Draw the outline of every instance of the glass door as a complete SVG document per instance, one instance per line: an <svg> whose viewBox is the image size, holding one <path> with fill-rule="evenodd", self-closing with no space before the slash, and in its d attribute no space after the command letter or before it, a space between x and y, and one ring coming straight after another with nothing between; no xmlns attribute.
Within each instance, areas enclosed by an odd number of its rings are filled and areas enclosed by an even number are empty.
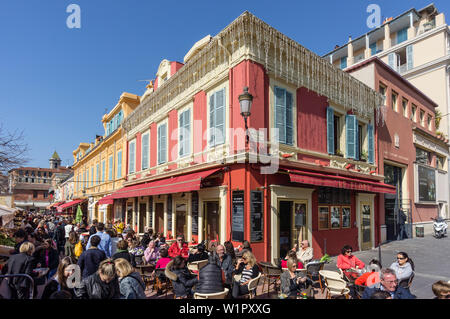
<svg viewBox="0 0 450 319"><path fill-rule="evenodd" d="M293 205L292 219L291 222L291 242L293 245L296 244L300 247L300 242L307 239L307 201L295 201Z"/></svg>
<svg viewBox="0 0 450 319"><path fill-rule="evenodd" d="M144 233L144 228L146 225L146 218L147 204L145 203L140 203L139 208L139 233Z"/></svg>
<svg viewBox="0 0 450 319"><path fill-rule="evenodd" d="M280 258L284 258L292 247L292 237L293 239L292 230L292 219L293 201L279 201L279 210L280 228L279 230Z"/></svg>
<svg viewBox="0 0 450 319"><path fill-rule="evenodd" d="M220 221L219 214L219 201L214 201L210 202L204 202L204 217L205 215L204 222L204 238L209 241L214 240L219 240Z"/></svg>
<svg viewBox="0 0 450 319"><path fill-rule="evenodd" d="M186 220L187 212L187 205L184 203L177 203L176 206L175 227L175 236L184 235L185 239L187 238L187 224Z"/></svg>
<svg viewBox="0 0 450 319"><path fill-rule="evenodd" d="M368 203L361 203L361 212L360 221L361 225L360 229L361 233L361 250L368 250L372 248L372 225L371 220L372 212L371 205Z"/></svg>

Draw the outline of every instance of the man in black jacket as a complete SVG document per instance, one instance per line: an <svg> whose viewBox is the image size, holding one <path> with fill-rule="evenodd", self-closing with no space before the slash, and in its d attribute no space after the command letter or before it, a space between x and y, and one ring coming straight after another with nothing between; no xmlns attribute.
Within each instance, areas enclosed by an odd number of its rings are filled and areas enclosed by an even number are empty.
<svg viewBox="0 0 450 319"><path fill-rule="evenodd" d="M60 221L57 226L54 234L55 238L54 238L56 242L59 255L64 254L64 248L66 239L65 236L65 229L63 224L64 223Z"/></svg>
<svg viewBox="0 0 450 319"><path fill-rule="evenodd" d="M82 277L83 279L95 273L97 270L101 262L107 258L105 252L97 248L101 240L99 236L95 235L90 238L91 247L82 253L77 263L81 269L82 273Z"/></svg>
<svg viewBox="0 0 450 319"><path fill-rule="evenodd" d="M225 275L226 280L226 284L231 286L232 281L232 277L234 269L233 262L231 256L225 253L225 247L222 245L218 245L216 248L216 253L215 251L216 257L217 265L222 269Z"/></svg>
<svg viewBox="0 0 450 319"><path fill-rule="evenodd" d="M87 277L83 279L81 283L79 288L75 288L75 294L77 298L86 299L120 299L120 288L117 276L116 275L116 271L113 259L106 259L100 263L98 271Z"/></svg>
<svg viewBox="0 0 450 319"><path fill-rule="evenodd" d="M217 264L216 255L211 255L208 260L208 264L202 268L199 272L199 280L196 286L195 292L208 294L221 292L224 290L222 278L222 270Z"/></svg>

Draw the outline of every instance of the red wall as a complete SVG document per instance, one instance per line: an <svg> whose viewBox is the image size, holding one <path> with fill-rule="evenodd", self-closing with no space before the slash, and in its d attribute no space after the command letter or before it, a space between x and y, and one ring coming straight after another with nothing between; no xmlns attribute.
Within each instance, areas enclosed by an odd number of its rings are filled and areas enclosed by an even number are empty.
<svg viewBox="0 0 450 319"><path fill-rule="evenodd" d="M171 62L170 63L171 70L170 72L170 76L174 75L176 72L184 66L184 64L179 62L173 61Z"/></svg>
<svg viewBox="0 0 450 319"><path fill-rule="evenodd" d="M207 136L205 133L207 129L207 118L206 120L207 112L207 107L206 94L203 90L194 95L193 110L193 153L196 154L200 153L204 150L206 150L207 144ZM198 163L203 162L203 155L199 155L194 157L194 161Z"/></svg>
<svg viewBox="0 0 450 319"><path fill-rule="evenodd" d="M327 144L326 109L328 105L327 98L305 88L299 88L297 91L297 139L299 148L301 148L324 153L327 153Z"/></svg>

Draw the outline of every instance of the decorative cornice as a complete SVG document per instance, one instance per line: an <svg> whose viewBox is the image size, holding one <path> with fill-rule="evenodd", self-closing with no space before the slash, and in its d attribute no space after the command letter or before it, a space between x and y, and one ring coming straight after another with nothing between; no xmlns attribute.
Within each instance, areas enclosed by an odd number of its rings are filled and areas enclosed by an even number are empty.
<svg viewBox="0 0 450 319"><path fill-rule="evenodd" d="M204 85L214 79L215 75L232 67L241 61L247 59L263 64L269 74L295 84L299 87L305 87L327 97L332 101L366 118L372 118L375 110L382 104L383 99L381 95L364 84L289 38L250 13L246 11L216 36L202 49L187 62L183 67L143 101L125 120L123 124L124 130L128 132L141 123L152 114L160 110L166 112L166 105L172 106L183 100L192 96Z"/></svg>

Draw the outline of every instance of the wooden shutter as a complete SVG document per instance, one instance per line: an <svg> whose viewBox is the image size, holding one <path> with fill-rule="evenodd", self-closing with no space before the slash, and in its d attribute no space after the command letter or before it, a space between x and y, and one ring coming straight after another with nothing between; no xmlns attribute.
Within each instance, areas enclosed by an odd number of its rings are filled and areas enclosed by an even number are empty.
<svg viewBox="0 0 450 319"><path fill-rule="evenodd" d="M285 90L277 87L275 87L275 128L278 129L278 142L286 144L286 97Z"/></svg>
<svg viewBox="0 0 450 319"><path fill-rule="evenodd" d="M183 135L184 147L184 153L185 155L190 153L190 135L191 137L190 130L190 109L189 109L184 112L184 124L183 128L184 128L183 132L184 136Z"/></svg>
<svg viewBox="0 0 450 319"><path fill-rule="evenodd" d="M362 145L359 145L359 129L358 122L356 121L355 126L355 130L356 134L355 135L355 159L357 160L361 159L359 157L360 150L360 147L362 147ZM356 119L356 117L354 118Z"/></svg>
<svg viewBox="0 0 450 319"><path fill-rule="evenodd" d="M356 116L352 115L346 115L346 152L347 158L355 159L356 157L356 144L355 142L357 138L357 130L355 126L356 122Z"/></svg>
<svg viewBox="0 0 450 319"><path fill-rule="evenodd" d="M122 151L119 151L117 157L118 155L117 162L118 162L117 169L117 178L121 178L122 166Z"/></svg>
<svg viewBox="0 0 450 319"><path fill-rule="evenodd" d="M148 168L149 146L149 134L147 133L142 136L142 158L141 169L143 170Z"/></svg>
<svg viewBox="0 0 450 319"><path fill-rule="evenodd" d="M158 164L161 164L166 162L166 149L167 151L166 142L166 124L163 124L158 127Z"/></svg>
<svg viewBox="0 0 450 319"><path fill-rule="evenodd" d="M367 128L368 138L368 159L369 163L374 164L375 160L374 145L374 128L372 124L368 124Z"/></svg>
<svg viewBox="0 0 450 319"><path fill-rule="evenodd" d="M133 142L134 143L130 143L129 150L129 173L134 173L135 169L135 143Z"/></svg>
<svg viewBox="0 0 450 319"><path fill-rule="evenodd" d="M225 89L223 89L216 92L215 97L216 95L215 104L215 127L216 129L215 134L216 132L215 141L215 145L219 145L224 143L225 141Z"/></svg>
<svg viewBox="0 0 450 319"><path fill-rule="evenodd" d="M109 170L108 168L109 174L109 180L112 181L113 179L113 156L110 156L109 159Z"/></svg>
<svg viewBox="0 0 450 319"><path fill-rule="evenodd" d="M335 151L334 138L334 109L328 106L326 111L327 117L327 149L329 154L335 154L334 149Z"/></svg>
<svg viewBox="0 0 450 319"><path fill-rule="evenodd" d="M210 114L209 139L209 143L211 147L215 145L215 94L212 94L210 97L210 110L209 108L210 113L209 116Z"/></svg>
<svg viewBox="0 0 450 319"><path fill-rule="evenodd" d="M285 124L286 130L286 144L291 145L293 145L293 115L292 98L292 94L286 91L286 120Z"/></svg>
<svg viewBox="0 0 450 319"><path fill-rule="evenodd" d="M407 70L409 70L413 69L413 47L414 46L410 45L406 47L407 55Z"/></svg>

